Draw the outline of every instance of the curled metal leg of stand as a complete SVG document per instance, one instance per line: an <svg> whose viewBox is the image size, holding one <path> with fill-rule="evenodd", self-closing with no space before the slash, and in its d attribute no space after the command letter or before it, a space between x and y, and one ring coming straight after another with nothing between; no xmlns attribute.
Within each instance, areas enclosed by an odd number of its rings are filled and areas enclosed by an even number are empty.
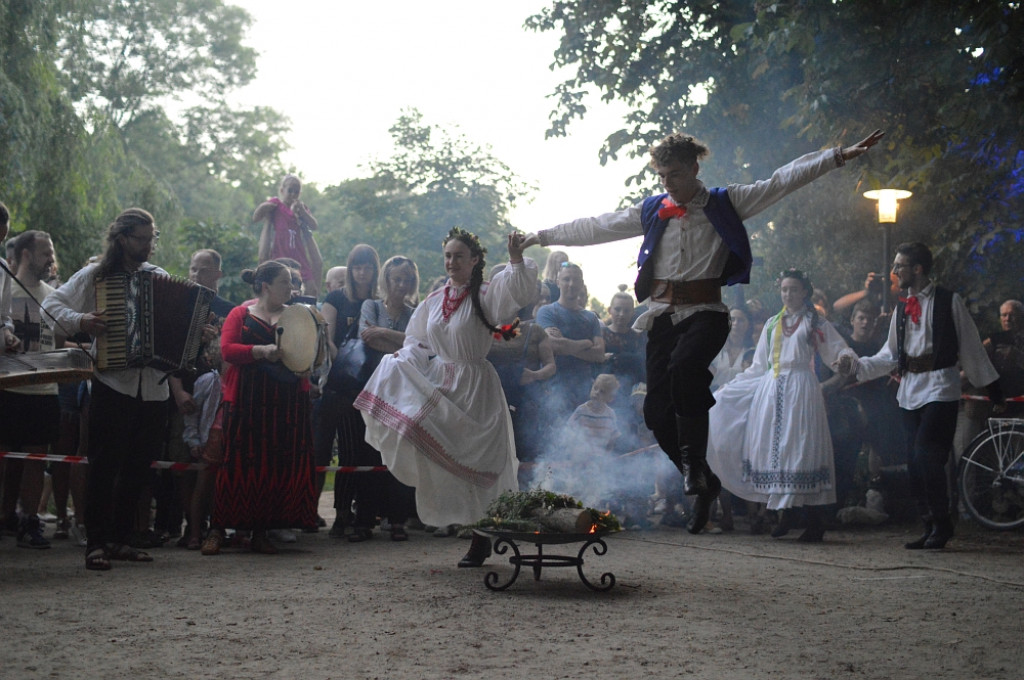
<svg viewBox="0 0 1024 680"><path fill-rule="evenodd" d="M575 567L582 582L592 590L602 592L610 590L616 583L614 575L609 572L603 573L597 583L588 580L583 572L584 554L592 546L594 554L600 556L606 554L608 547L599 534L546 534L539 532L508 532L477 530L481 534L494 537L493 552L498 555L505 555L511 549L513 554L508 559L514 570L509 579L505 583L500 582L501 575L493 571L486 574L484 580L486 587L493 591L505 590L517 580L523 567L532 569L535 580L540 580L543 568L562 568ZM575 556L545 554L544 546L583 542L583 545ZM532 554L522 554L516 541L529 542L536 546L537 553Z"/></svg>
<svg viewBox="0 0 1024 680"><path fill-rule="evenodd" d="M498 584L500 577L497 572L491 571L486 574L484 580L486 587L493 591L498 591L505 590L517 580L521 569L521 556L518 547L514 542L502 537L495 538L493 546L493 552L497 555L503 555L511 548L514 554L510 561L515 568L509 580L503 584Z"/></svg>
<svg viewBox="0 0 1024 680"><path fill-rule="evenodd" d="M603 573L600 578L600 585L596 585L587 579L583 572L584 554L588 548L593 547L594 554L599 556L604 555L607 551L607 545L601 538L590 541L583 545L579 551L577 558L577 571L580 579L586 586L596 591L609 591L615 584L615 578L613 574L609 572Z"/></svg>

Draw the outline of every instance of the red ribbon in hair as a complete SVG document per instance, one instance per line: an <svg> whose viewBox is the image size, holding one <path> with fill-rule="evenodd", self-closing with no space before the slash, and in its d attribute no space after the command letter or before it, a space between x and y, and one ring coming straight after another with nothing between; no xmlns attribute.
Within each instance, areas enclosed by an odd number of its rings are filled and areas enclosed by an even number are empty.
<svg viewBox="0 0 1024 680"><path fill-rule="evenodd" d="M673 203L669 198L662 199L662 207L658 210L658 218L664 220L670 219L674 217L682 217L686 215L687 211L685 206L680 206Z"/></svg>
<svg viewBox="0 0 1024 680"><path fill-rule="evenodd" d="M499 340L503 339L509 341L518 335L518 328L520 324L520 319L516 318L512 323L499 326L493 334L494 339Z"/></svg>
<svg viewBox="0 0 1024 680"><path fill-rule="evenodd" d="M915 324L919 324L922 311L920 303L916 296L910 296L907 298L900 297L899 301L905 304L905 312Z"/></svg>

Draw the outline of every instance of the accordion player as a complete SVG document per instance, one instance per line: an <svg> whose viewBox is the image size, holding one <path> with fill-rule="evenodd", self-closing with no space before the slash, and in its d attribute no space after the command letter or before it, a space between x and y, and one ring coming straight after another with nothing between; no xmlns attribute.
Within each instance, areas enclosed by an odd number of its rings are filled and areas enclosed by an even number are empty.
<svg viewBox="0 0 1024 680"><path fill-rule="evenodd" d="M208 322L211 304L216 292L186 279L145 270L115 274L95 280L96 308L107 310L107 332L96 339L96 362L99 370L130 368L147 366L166 371L193 370L201 342L203 326Z"/></svg>

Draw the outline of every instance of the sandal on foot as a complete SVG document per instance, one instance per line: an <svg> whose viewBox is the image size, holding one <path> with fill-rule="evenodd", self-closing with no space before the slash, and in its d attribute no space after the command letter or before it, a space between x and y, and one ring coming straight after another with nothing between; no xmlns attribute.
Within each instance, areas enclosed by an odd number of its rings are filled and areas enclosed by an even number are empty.
<svg viewBox="0 0 1024 680"><path fill-rule="evenodd" d="M250 550L257 553L271 555L278 554L278 550L270 540L266 534L262 534L254 533L250 540Z"/></svg>
<svg viewBox="0 0 1024 680"><path fill-rule="evenodd" d="M352 534L349 535L347 540L354 543L363 542L373 539L373 529L366 527L355 527Z"/></svg>
<svg viewBox="0 0 1024 680"><path fill-rule="evenodd" d="M111 564L104 549L100 548L96 548L88 552L85 558L85 566L87 570L106 571L111 569Z"/></svg>
<svg viewBox="0 0 1024 680"><path fill-rule="evenodd" d="M153 558L147 553L137 549L127 544L121 544L119 545L110 545L108 551L108 556L110 560L133 562L143 563L144 562L152 562Z"/></svg>
<svg viewBox="0 0 1024 680"><path fill-rule="evenodd" d="M200 547L201 555L216 555L220 553L224 538L223 534L219 530L212 529L207 535Z"/></svg>

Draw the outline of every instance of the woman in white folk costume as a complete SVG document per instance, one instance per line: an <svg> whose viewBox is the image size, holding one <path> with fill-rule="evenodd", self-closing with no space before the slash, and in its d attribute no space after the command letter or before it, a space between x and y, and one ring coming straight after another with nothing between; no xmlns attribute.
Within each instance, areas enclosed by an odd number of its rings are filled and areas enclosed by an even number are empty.
<svg viewBox="0 0 1024 680"><path fill-rule="evenodd" d="M726 489L746 500L765 503L768 509L782 511L781 520L771 536L778 538L789 532L796 518L793 508L805 507L808 527L799 540L818 543L824 536L823 506L835 502L835 476L832 447L823 395L813 367L815 353L828 365L835 366L842 354L853 354L831 323L819 316L810 302L812 286L805 273L791 268L779 275L783 310L765 325L756 348L752 365L715 393L716 404L711 410L708 461Z"/></svg>
<svg viewBox="0 0 1024 680"><path fill-rule="evenodd" d="M495 333L511 338L515 329L496 325L506 321L535 297L537 274L536 264L523 261L522 244L525 236L517 232L508 236L509 265L486 284L483 279L485 249L474 234L454 227L444 241L445 268L449 278L446 285L430 294L417 308L408 325L403 349L384 358L355 403L367 425L366 441L381 452L384 462L400 482L416 488L417 511L422 522L438 526L472 523L483 517L490 502L506 490L517 490L517 462L509 412L496 370L485 360ZM488 539L476 536L460 567L480 566L492 550Z"/></svg>

